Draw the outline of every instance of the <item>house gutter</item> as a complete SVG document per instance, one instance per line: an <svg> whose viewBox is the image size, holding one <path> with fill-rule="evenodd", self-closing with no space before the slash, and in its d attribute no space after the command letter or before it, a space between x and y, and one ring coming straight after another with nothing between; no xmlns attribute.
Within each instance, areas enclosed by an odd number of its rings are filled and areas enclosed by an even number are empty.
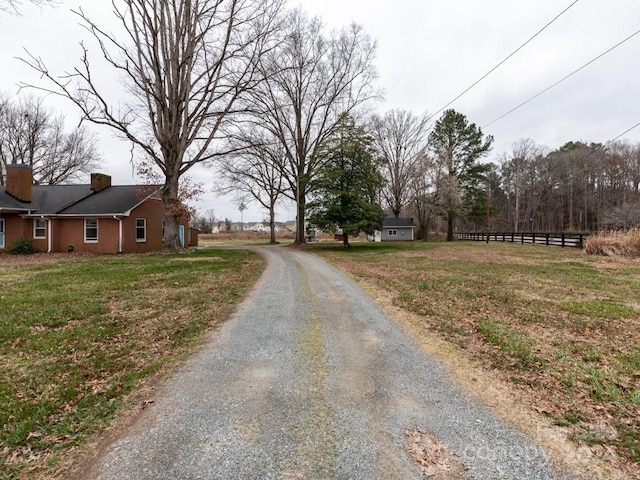
<svg viewBox="0 0 640 480"><path fill-rule="evenodd" d="M87 213L77 214L57 214L52 214L44 215L48 218L116 218L128 215L125 213L113 213L91 214ZM37 218L41 217L42 215L34 214L29 215L23 215L23 217L28 218L36 217Z"/></svg>
<svg viewBox="0 0 640 480"><path fill-rule="evenodd" d="M30 209L13 208L1 207L0 208L0 212L11 213L21 214L25 215L29 215L31 211Z"/></svg>

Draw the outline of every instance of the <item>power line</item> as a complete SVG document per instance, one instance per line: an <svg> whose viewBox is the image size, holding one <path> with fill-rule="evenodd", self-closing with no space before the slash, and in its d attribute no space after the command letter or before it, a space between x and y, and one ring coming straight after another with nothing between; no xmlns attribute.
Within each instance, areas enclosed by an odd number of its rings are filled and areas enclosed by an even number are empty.
<svg viewBox="0 0 640 480"><path fill-rule="evenodd" d="M614 138L607 141L605 145L607 145L611 143L630 132L631 131L640 126L640 122L639 122L622 133Z"/></svg>
<svg viewBox="0 0 640 480"><path fill-rule="evenodd" d="M573 2L539 30L532 36L485 74L459 94L429 117L428 119L432 118L464 95L512 57L541 33L578 2L579 0L572 1Z"/></svg>
<svg viewBox="0 0 640 480"><path fill-rule="evenodd" d="M640 122L636 123L636 124L617 136L605 142L602 146L602 152L610 144L614 142L621 137L625 135L629 132L640 126ZM578 161L586 159L600 150L598 146L591 146L589 153L583 155L577 159Z"/></svg>
<svg viewBox="0 0 640 480"><path fill-rule="evenodd" d="M540 96L585 68L624 43L640 33L639 29L624 39L608 49L588 62L564 77L530 98L505 113L499 117L484 125L482 128L485 128L497 122Z"/></svg>

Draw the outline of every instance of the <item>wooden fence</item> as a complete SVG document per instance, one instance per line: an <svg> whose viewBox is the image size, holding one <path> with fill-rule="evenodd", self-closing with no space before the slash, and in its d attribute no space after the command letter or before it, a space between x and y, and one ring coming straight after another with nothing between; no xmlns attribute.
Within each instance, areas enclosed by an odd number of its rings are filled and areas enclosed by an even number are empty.
<svg viewBox="0 0 640 480"><path fill-rule="evenodd" d="M538 244L542 245L574 248L578 248L582 249L584 246L584 242L590 233L547 233L525 232L513 233L515 232L501 233L494 233L478 232L476 233L458 233L454 234L455 238L462 240L485 241L496 241L527 244Z"/></svg>

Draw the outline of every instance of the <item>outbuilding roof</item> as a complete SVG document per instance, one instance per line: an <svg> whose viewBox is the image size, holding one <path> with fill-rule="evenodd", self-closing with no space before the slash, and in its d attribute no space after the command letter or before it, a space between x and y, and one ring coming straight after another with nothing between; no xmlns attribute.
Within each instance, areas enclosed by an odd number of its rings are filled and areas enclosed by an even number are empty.
<svg viewBox="0 0 640 480"><path fill-rule="evenodd" d="M413 228L414 226L413 218L402 218L388 217L383 220L383 227L401 228L402 227L408 228L409 227Z"/></svg>

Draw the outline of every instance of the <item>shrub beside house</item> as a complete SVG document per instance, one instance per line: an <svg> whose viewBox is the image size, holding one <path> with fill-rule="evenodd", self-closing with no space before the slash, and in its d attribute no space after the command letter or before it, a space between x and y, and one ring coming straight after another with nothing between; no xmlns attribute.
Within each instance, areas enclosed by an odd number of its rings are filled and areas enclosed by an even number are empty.
<svg viewBox="0 0 640 480"><path fill-rule="evenodd" d="M69 250L102 254L111 253L128 253L157 251L163 248L164 207L159 194L160 186L129 185L113 186L109 175L93 173L89 184L77 185L34 185L31 168L25 165L7 165L6 186L0 186L0 251L6 251L13 243L22 238L32 240L35 251L48 252L65 252ZM197 245L197 237L188 226L188 218L180 220L180 235L183 246Z"/></svg>

